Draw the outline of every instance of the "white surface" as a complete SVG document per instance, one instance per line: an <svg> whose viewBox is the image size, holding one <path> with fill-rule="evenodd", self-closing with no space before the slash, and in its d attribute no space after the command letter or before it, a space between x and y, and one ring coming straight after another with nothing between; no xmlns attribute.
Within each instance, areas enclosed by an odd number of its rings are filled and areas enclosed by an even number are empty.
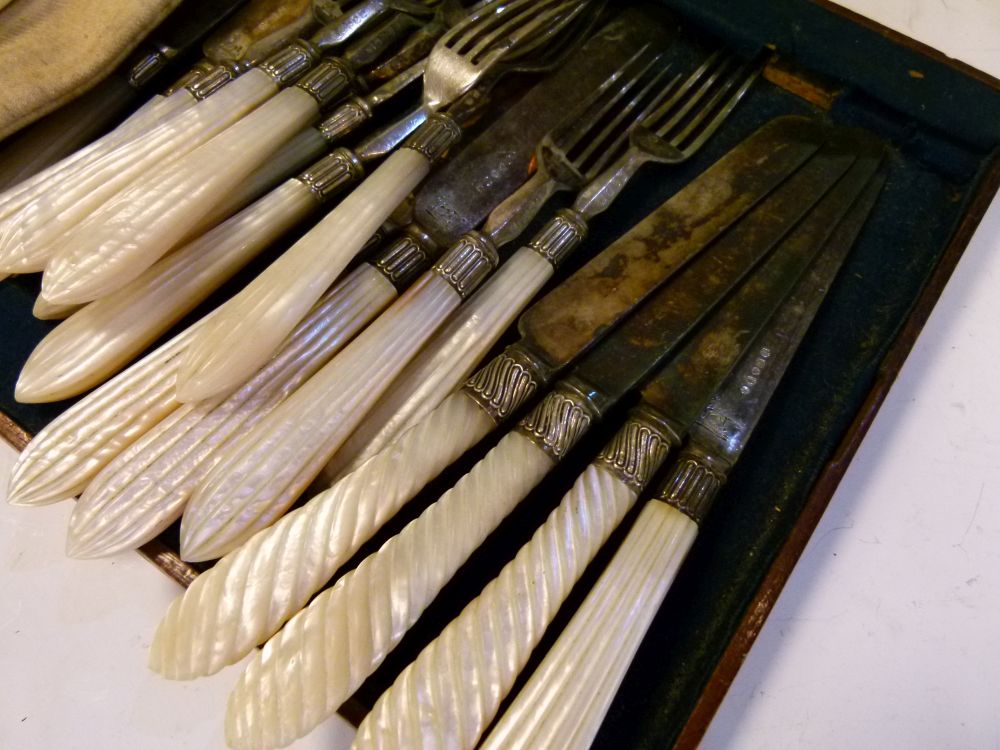
<svg viewBox="0 0 1000 750"><path fill-rule="evenodd" d="M1000 392L995 385L1000 359L995 290L1000 287L1000 203L974 239L706 737L705 748L999 747L1000 731L996 684L1000 669L1000 420ZM0 502L0 659L6 683L0 698L0 749L221 748L225 698L239 667L193 683L172 683L157 677L144 667L152 630L178 588L148 563L132 553L101 561L70 561L61 554L69 505L19 509ZM993 0L844 0L843 4L1000 76L1000 4ZM329 722L297 747L346 748L351 731L340 721ZM14 451L0 444L0 478L7 475Z"/></svg>

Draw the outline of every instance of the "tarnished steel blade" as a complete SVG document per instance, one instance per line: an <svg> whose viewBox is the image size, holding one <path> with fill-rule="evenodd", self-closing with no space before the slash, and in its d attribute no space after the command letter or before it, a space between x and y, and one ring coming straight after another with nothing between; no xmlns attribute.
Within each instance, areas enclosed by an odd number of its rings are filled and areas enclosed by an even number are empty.
<svg viewBox="0 0 1000 750"><path fill-rule="evenodd" d="M668 421L678 434L685 434L698 417L713 394L805 275L810 264L866 189L879 166L881 147L873 143L872 154L860 156L847 173L799 223L738 289L720 307L683 348L643 389L642 400Z"/></svg>
<svg viewBox="0 0 1000 750"><path fill-rule="evenodd" d="M177 52L185 51L197 43L217 26L236 12L244 0L200 0L196 2L184 2L169 15L151 34L153 44L163 46Z"/></svg>
<svg viewBox="0 0 1000 750"><path fill-rule="evenodd" d="M869 183L865 190L833 232L818 256L788 299L753 343L748 352L732 371L690 431L692 441L698 445L700 450L731 464L737 460L785 372L843 262L859 234L885 182L886 175L884 167Z"/></svg>
<svg viewBox="0 0 1000 750"><path fill-rule="evenodd" d="M766 124L525 312L518 323L524 346L554 369L564 367L618 323L631 309L765 197L775 190L812 156L829 135L826 128L815 120L799 117L783 117Z"/></svg>
<svg viewBox="0 0 1000 750"><path fill-rule="evenodd" d="M645 43L656 49L666 49L677 33L661 13L630 8L598 32L574 53L561 68L543 79L443 168L429 179L416 198L413 218L442 246L447 247L465 232L478 226L498 204L526 180L533 152L538 141L627 60Z"/></svg>
<svg viewBox="0 0 1000 750"><path fill-rule="evenodd" d="M704 320L795 227L801 218L819 202L847 171L856 159L854 145L849 139L838 137L832 139L782 185L660 288L616 329L609 334L574 367L573 378L586 384L585 390L613 401L634 388L672 351L697 329Z"/></svg>

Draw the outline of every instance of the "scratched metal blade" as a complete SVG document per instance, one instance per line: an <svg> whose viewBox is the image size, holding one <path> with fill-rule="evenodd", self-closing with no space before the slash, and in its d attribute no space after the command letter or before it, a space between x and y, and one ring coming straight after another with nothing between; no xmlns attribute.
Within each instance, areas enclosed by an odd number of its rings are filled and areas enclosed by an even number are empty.
<svg viewBox="0 0 1000 750"><path fill-rule="evenodd" d="M885 182L884 168L871 180L863 193L829 238L825 246L787 301L779 310L720 388L691 429L692 440L703 450L732 464L737 460L801 342L837 273L860 232Z"/></svg>
<svg viewBox="0 0 1000 750"><path fill-rule="evenodd" d="M792 176L800 182L797 172L827 139L830 131L814 120L798 117L783 117L766 124L530 308L520 317L521 344L553 369L563 368L622 320L631 309L765 198L783 218L790 212L798 216L812 205L798 195L781 189ZM829 181L821 168L817 184L822 185Z"/></svg>
<svg viewBox="0 0 1000 750"><path fill-rule="evenodd" d="M670 422L678 434L685 434L698 417L713 394L805 274L810 265L866 189L881 162L882 150L879 144L873 142L870 154L862 154L844 176L799 223L691 339L660 373L647 383L642 392L642 401L652 407Z"/></svg>
<svg viewBox="0 0 1000 750"><path fill-rule="evenodd" d="M618 68L646 43L657 49L666 49L676 33L675 27L653 8L648 11L631 8L622 13L573 53L561 68L544 78L438 172L430 178L416 198L413 217L441 247L447 247L465 232L478 226L498 204L527 179L529 165L537 142Z"/></svg>
<svg viewBox="0 0 1000 750"><path fill-rule="evenodd" d="M693 332L713 311L796 226L800 219L819 202L847 171L857 158L850 144L842 139L834 139L824 146L783 184L657 290L617 328L610 333L574 367L571 377L581 389L593 394L598 402L603 398L613 402L634 388Z"/></svg>

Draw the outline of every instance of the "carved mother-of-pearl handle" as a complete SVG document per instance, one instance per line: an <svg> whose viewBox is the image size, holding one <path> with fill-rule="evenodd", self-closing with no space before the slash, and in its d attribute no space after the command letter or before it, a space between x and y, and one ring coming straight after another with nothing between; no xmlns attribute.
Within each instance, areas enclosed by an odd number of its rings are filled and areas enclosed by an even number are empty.
<svg viewBox="0 0 1000 750"><path fill-rule="evenodd" d="M225 448L286 398L342 348L360 330L396 297L394 288L376 269L364 263L331 290L294 332L275 357L230 397L182 406L109 464L91 483L72 511L66 552L75 557L97 557L142 545L179 517L193 489L218 460Z"/></svg>
<svg viewBox="0 0 1000 750"><path fill-rule="evenodd" d="M697 534L697 526L690 518L664 503L651 501L643 508L633 528L592 591L481 747L497 750L513 747L542 750L586 750L591 746L611 702L646 631Z"/></svg>
<svg viewBox="0 0 1000 750"><path fill-rule="evenodd" d="M275 93L278 89L270 78L260 71L250 71L216 96L184 111L143 136L121 143L107 153L67 175L38 198L0 223L0 252L10 252L35 264L38 258L51 258L59 251L62 236L118 192L155 165L166 163L180 157L221 131Z"/></svg>
<svg viewBox="0 0 1000 750"><path fill-rule="evenodd" d="M158 165L127 186L59 239L44 272L43 295L52 302L79 303L99 298L129 283L189 234L222 199L282 145L319 115L316 99L295 86L282 92L213 138L166 165Z"/></svg>
<svg viewBox="0 0 1000 750"><path fill-rule="evenodd" d="M234 549L260 529L272 524L311 482L397 374L461 301L452 285L435 273L428 272L339 354L229 449L191 498L181 525L181 556L192 561L218 558Z"/></svg>
<svg viewBox="0 0 1000 750"><path fill-rule="evenodd" d="M589 748L641 641L697 535L699 522L724 481L724 468L710 457L688 449L678 460L656 495L644 508L612 561L548 654L494 728L482 747L497 750L507 747L576 750Z"/></svg>
<svg viewBox="0 0 1000 750"><path fill-rule="evenodd" d="M403 148L393 154L334 210L235 297L223 306L221 315L189 351L183 368L180 395L183 400L197 400L215 395L233 387L259 368L320 295L391 213L429 172L430 160L421 149ZM460 131L443 117L440 128L454 143Z"/></svg>
<svg viewBox="0 0 1000 750"><path fill-rule="evenodd" d="M239 660L272 635L313 596L368 539L434 476L493 429L494 424L486 413L468 398L457 393L383 452L273 525L260 531L197 578L182 596L174 601L155 632L150 653L150 667L172 679L188 679L212 673Z"/></svg>
<svg viewBox="0 0 1000 750"><path fill-rule="evenodd" d="M0 196L0 220L4 219L28 203L37 199L62 180L71 172L97 159L114 148L164 123L176 114L194 106L195 100L185 92L176 92L176 96L154 97L113 130L89 144L6 190Z"/></svg>
<svg viewBox="0 0 1000 750"><path fill-rule="evenodd" d="M586 234L586 224L571 212L559 211L527 246L520 248L453 317L404 371L326 468L323 477L333 479L355 469L386 446L400 433L420 420L462 383L518 315L552 276L559 260L580 244Z"/></svg>
<svg viewBox="0 0 1000 750"><path fill-rule="evenodd" d="M312 729L337 709L378 666L463 563L518 502L551 470L555 463L550 454L520 432L511 432L450 490L357 567L317 597L291 620L252 658L230 697L226 719L226 739L234 749L281 747Z"/></svg>
<svg viewBox="0 0 1000 750"><path fill-rule="evenodd" d="M666 456L675 435L641 414L629 419L596 461L585 470L558 506L517 555L465 610L409 665L380 699L360 726L354 747L387 749L474 748L567 595L607 537L614 530Z"/></svg>
<svg viewBox="0 0 1000 750"><path fill-rule="evenodd" d="M552 275L552 267L536 253L521 248L458 310L403 371L322 473L330 482L358 468L383 450L400 434L423 419L468 378L472 371L525 306Z"/></svg>
<svg viewBox="0 0 1000 750"><path fill-rule="evenodd" d="M180 405L174 395L180 356L204 320L178 335L68 409L35 436L18 458L11 475L8 491L8 502L18 505L42 505L70 498L80 493L94 476L117 455Z"/></svg>
<svg viewBox="0 0 1000 750"><path fill-rule="evenodd" d="M194 308L238 270L307 215L317 204L309 188L297 180L290 180L245 210L154 265L129 284L89 304L51 331L35 348L20 373L15 392L18 400L34 402L53 401L71 397L105 380Z"/></svg>

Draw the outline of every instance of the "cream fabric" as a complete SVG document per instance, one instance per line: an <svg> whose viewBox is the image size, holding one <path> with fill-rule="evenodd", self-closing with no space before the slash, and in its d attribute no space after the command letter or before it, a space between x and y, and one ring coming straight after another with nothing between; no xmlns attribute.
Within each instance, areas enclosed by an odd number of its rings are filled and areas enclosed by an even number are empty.
<svg viewBox="0 0 1000 750"><path fill-rule="evenodd" d="M180 0L0 0L0 139L51 111L93 86L114 69L157 24L179 4Z"/></svg>

